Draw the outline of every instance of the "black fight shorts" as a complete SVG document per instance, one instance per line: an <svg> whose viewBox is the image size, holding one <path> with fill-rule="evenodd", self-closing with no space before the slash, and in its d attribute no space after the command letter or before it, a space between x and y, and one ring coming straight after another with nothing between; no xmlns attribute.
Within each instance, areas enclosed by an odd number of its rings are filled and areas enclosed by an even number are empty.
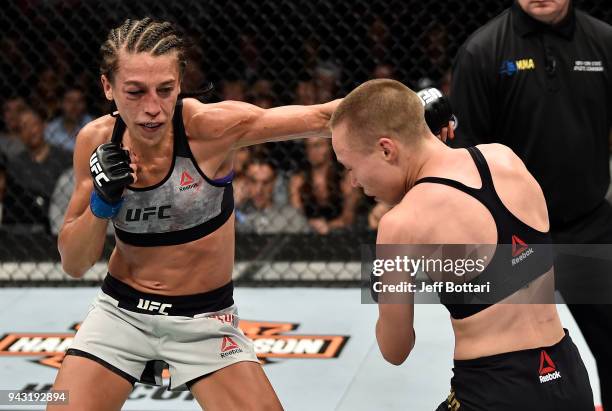
<svg viewBox="0 0 612 411"><path fill-rule="evenodd" d="M594 411L593 395L587 372L577 349L571 339L566 329L565 336L556 344L552 346L506 353L469 360L455 360L450 395L435 411Z"/></svg>

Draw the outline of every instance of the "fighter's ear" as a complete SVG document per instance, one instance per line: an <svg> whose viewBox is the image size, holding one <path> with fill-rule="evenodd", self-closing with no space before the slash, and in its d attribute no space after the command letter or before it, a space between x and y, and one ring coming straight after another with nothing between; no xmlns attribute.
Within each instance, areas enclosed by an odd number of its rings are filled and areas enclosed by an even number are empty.
<svg viewBox="0 0 612 411"><path fill-rule="evenodd" d="M385 160L389 161L394 160L397 155L397 147L394 141L387 137L380 137L378 140L378 148L382 155Z"/></svg>
<svg viewBox="0 0 612 411"><path fill-rule="evenodd" d="M106 75L102 74L100 78L101 78L101 81L103 88L104 93L107 100L112 101L113 99L112 85L110 81L106 76Z"/></svg>

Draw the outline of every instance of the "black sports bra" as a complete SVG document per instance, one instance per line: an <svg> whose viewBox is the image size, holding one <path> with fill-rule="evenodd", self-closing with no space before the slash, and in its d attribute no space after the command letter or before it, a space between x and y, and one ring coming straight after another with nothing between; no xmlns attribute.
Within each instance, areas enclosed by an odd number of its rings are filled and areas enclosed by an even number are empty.
<svg viewBox="0 0 612 411"><path fill-rule="evenodd" d="M467 148L476 165L482 182L481 188L473 188L451 179L436 177L426 177L418 180L415 184L432 183L448 185L473 197L485 206L493 217L497 230L497 244L504 244L504 247L497 247L495 254L483 271L468 283L476 285L484 285L490 282L490 291L483 300L482 295L449 293L440 293L441 301L447 308L454 319L466 318L481 311L511 295L550 270L553 264L552 243L549 232L545 233L536 230L521 221L506 208L495 190L491 174L485 158L476 147Z"/></svg>

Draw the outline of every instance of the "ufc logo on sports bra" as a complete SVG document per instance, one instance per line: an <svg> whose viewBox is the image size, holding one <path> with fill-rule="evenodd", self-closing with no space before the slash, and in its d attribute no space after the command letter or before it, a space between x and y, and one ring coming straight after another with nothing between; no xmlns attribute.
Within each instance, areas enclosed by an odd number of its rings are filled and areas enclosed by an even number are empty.
<svg viewBox="0 0 612 411"><path fill-rule="evenodd" d="M100 166L98 158L96 153L94 152L90 158L90 168L92 173L95 174L95 181L96 183L100 188L102 185L101 179L105 182L109 182L108 178L102 170Z"/></svg>
<svg viewBox="0 0 612 411"><path fill-rule="evenodd" d="M149 220L149 217L155 216L159 219L168 219L172 217L166 212L171 209L171 205L165 205L158 207L147 207L143 208L127 209L126 216L126 221L130 222L141 221L145 221Z"/></svg>
<svg viewBox="0 0 612 411"><path fill-rule="evenodd" d="M169 315L165 310L172 307L172 304L162 304L158 302L149 300L139 299L139 304L138 302L137 308L148 311L156 311L164 315Z"/></svg>

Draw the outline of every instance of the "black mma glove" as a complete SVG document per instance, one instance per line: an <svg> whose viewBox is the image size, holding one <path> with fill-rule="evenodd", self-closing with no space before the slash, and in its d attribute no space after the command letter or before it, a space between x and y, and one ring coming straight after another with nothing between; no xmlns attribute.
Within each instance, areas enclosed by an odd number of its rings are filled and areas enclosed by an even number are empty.
<svg viewBox="0 0 612 411"><path fill-rule="evenodd" d="M93 214L101 218L112 218L118 212L122 199L123 192L126 187L133 182L132 171L130 167L130 162L129 151L122 149L117 143L106 143L97 147L92 154L90 158L90 170L93 181L94 191L91 196L90 205Z"/></svg>
<svg viewBox="0 0 612 411"><path fill-rule="evenodd" d="M450 102L437 88L427 88L417 92L424 106L425 118L427 124L434 135L439 135L442 128L448 126L449 121L456 121L456 119L452 112Z"/></svg>

